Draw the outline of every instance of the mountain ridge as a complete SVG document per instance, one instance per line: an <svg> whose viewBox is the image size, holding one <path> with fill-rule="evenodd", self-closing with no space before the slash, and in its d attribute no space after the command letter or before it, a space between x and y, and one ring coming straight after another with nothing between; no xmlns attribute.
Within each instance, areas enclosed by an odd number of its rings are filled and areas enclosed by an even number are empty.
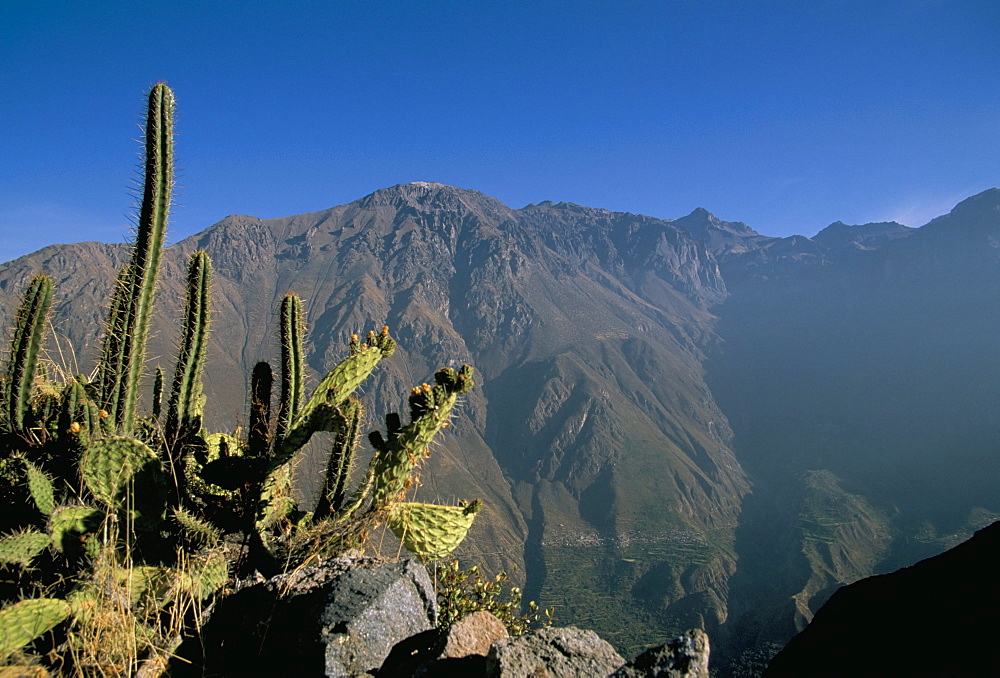
<svg viewBox="0 0 1000 678"><path fill-rule="evenodd" d="M722 664L759 643L784 642L839 585L943 548L1000 508L983 474L971 482L952 466L936 489L917 477L893 478L899 460L926 474L940 459L939 448L988 470L988 440L1000 425L988 410L994 369L976 369L995 350L1000 330L980 309L999 300L1000 191L993 189L919 230L895 225L830 226L815 237L764 237L740 222L724 222L702 208L673 221L549 201L513 209L477 191L424 181L382 188L346 205L272 220L234 214L170 247L166 255L150 356L172 356L185 259L199 248L210 253L215 267L213 331L206 384L208 420L219 429L246 419L244 376L255 361L277 355L274 313L287 290L302 295L310 327L307 349L313 377L342 356L348 335L388 323L401 346L364 395L372 415L402 409L402 395L442 365L470 362L482 386L465 399L450 431L434 449L419 497L483 497L487 505L462 557L524 572L527 597L558 606L559 619L595 628L629 652L691 625L708 629ZM85 372L97 343L105 301L126 245L52 246L0 266L0 321L6 324L27 279L37 269L54 273L58 287L54 326ZM916 489L948 510L922 508L896 487ZM305 458L297 474L306 494L316 471Z"/></svg>

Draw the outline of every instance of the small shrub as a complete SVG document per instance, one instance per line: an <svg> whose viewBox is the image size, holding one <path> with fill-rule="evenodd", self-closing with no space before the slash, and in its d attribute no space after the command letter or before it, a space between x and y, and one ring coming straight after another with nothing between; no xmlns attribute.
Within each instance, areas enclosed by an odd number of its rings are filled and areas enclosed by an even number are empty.
<svg viewBox="0 0 1000 678"><path fill-rule="evenodd" d="M440 629L447 629L467 615L479 611L489 611L502 622L512 637L517 637L525 634L534 628L552 626L553 608L541 610L534 601L528 601L526 612L522 611L523 594L519 587L507 587L509 576L506 572L500 572L491 579L482 573L477 565L463 571L457 559L452 558L434 565L434 577L439 608L438 625Z"/></svg>

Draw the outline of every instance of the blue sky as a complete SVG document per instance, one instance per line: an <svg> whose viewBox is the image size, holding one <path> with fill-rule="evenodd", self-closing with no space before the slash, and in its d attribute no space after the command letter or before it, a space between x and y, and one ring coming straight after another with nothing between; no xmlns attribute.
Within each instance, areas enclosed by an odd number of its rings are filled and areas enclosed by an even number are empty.
<svg viewBox="0 0 1000 678"><path fill-rule="evenodd" d="M514 207L549 199L667 218L680 217L700 206L769 235L812 234L835 220L856 223L894 219L915 227L1000 180L1000 2L934 1L657 2L530 2L370 0L266 1L4 0L0 5L0 262L55 242L127 239L144 90L160 79L174 87L178 100L178 196L172 222L173 241L199 231L231 213L275 217L325 209L397 183L425 179L480 190Z"/></svg>

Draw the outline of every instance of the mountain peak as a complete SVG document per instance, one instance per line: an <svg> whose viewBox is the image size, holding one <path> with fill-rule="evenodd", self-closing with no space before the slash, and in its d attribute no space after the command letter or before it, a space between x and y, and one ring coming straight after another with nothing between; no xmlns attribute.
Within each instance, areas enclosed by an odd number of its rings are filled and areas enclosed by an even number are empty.
<svg viewBox="0 0 1000 678"><path fill-rule="evenodd" d="M377 190L354 203L363 208L386 206L398 209L404 207L423 212L428 212L441 209L463 211L470 211L487 218L502 220L510 217L511 209L496 199L475 190L461 188L436 182L414 181Z"/></svg>
<svg viewBox="0 0 1000 678"><path fill-rule="evenodd" d="M728 222L720 219L703 207L698 207L686 216L676 219L673 223L685 229L697 239L706 239L711 232L723 232L730 235L751 236L758 236L759 234L743 222Z"/></svg>
<svg viewBox="0 0 1000 678"><path fill-rule="evenodd" d="M995 218L1000 217L1000 188L991 188L968 198L960 202L952 209L951 214L957 216L981 218Z"/></svg>
<svg viewBox="0 0 1000 678"><path fill-rule="evenodd" d="M878 222L859 225L850 225L838 220L817 233L812 239L826 246L835 248L876 249L888 242L909 236L916 230L896 222Z"/></svg>
<svg viewBox="0 0 1000 678"><path fill-rule="evenodd" d="M1000 188L991 188L961 201L947 214L937 217L921 228L932 232L962 230L977 230L983 228L994 229L1000 226Z"/></svg>

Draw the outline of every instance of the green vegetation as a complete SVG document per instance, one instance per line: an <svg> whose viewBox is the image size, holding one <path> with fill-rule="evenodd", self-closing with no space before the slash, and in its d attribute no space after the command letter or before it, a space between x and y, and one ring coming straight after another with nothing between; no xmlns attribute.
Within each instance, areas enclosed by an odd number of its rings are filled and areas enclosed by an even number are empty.
<svg viewBox="0 0 1000 678"><path fill-rule="evenodd" d="M304 387L302 302L290 293L280 306L281 388L276 418L270 417L273 379L268 363L258 363L252 374L250 424L245 436L205 431L202 421L206 400L202 383L211 319L211 260L203 251L191 256L176 364L166 407L162 408L163 372L157 369L150 415L138 415L145 352L173 185L173 92L160 83L148 95L144 192L132 258L119 273L109 307L105 336L93 380L84 375L68 377L44 358L43 345L55 284L43 274L32 279L18 311L10 353L0 387L0 565L8 576L0 585L0 663L17 666L39 665L68 674L162 674L173 651L201 623L205 606L237 576L256 572L270 576L366 543L371 528L385 522L416 555L425 559L444 557L462 541L480 507L479 500L444 506L403 502L413 474L437 431L446 425L457 398L474 387L471 367L439 369L433 386L422 383L409 394L410 421L406 426L394 412L385 418L387 431L369 435L376 452L359 487L347 492L363 409L353 393L396 346L387 328L350 341L347 357L327 374L308 398ZM313 510L298 506L291 494L291 461L316 433L328 433L332 439L321 500Z"/></svg>
<svg viewBox="0 0 1000 678"><path fill-rule="evenodd" d="M523 593L519 587L505 588L510 578L506 572L500 572L491 579L485 576L477 566L462 570L457 559L436 563L433 572L439 606L438 621L439 628L449 628L468 614L479 611L488 611L502 622L512 637L524 635L533 628L552 625L553 609L540 610L534 600L528 603L527 612L522 612Z"/></svg>

